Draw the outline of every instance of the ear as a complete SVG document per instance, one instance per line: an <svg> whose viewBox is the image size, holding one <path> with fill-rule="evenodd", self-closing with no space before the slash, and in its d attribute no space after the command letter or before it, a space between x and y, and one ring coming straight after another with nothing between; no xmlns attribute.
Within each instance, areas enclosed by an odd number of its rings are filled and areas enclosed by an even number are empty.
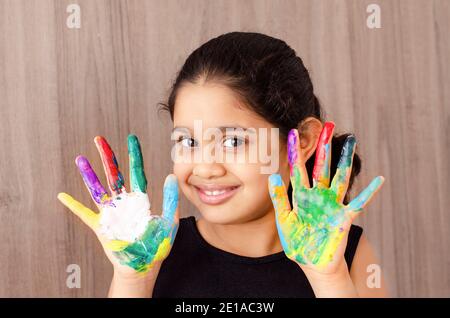
<svg viewBox="0 0 450 318"><path fill-rule="evenodd" d="M299 124L298 127L300 142L300 149L302 153L303 157L306 161L312 156L316 149L323 126L322 122L318 119L313 117L308 117Z"/></svg>

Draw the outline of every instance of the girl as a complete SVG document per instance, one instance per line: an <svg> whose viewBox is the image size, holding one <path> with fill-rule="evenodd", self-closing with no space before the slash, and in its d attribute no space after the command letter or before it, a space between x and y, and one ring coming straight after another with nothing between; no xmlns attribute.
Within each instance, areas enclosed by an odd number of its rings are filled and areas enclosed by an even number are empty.
<svg viewBox="0 0 450 318"><path fill-rule="evenodd" d="M331 121L323 123L322 112L307 70L293 49L283 41L258 33L231 32L220 36L202 45L189 56L175 80L168 102L162 107L169 111L174 124L172 138L176 140L173 153L174 173L167 177L164 186L163 210L161 216L149 215L150 205L140 146L136 136L128 136L131 191L126 191L124 181L111 148L103 137L96 137L95 142L101 156L111 194L104 189L86 158L79 156L76 161L86 185L101 213L94 212L64 193L57 195L60 200L94 230L115 270L109 293L111 297L371 297L386 296L383 278L372 288L367 283L369 265L378 264L371 247L362 233L362 228L351 223L383 184L383 177L376 177L366 189L350 202L347 193L360 169L360 160L355 151L355 138L352 134L333 135L334 125ZM210 145L214 145L214 155L232 154L235 159L245 159L252 150L266 148L274 159L279 158L277 173L262 173L263 162L241 161L197 160ZM197 220L193 216L179 219L178 202L178 186L203 216ZM212 141L203 132L210 129L224 133ZM201 119L202 135L198 136L195 125ZM268 147L261 145L264 138L270 143ZM264 129L280 135L263 134Z"/></svg>

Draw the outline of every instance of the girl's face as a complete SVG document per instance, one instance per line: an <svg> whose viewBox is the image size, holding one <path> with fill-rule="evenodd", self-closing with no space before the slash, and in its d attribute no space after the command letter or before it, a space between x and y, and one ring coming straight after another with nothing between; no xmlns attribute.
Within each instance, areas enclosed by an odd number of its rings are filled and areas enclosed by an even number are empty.
<svg viewBox="0 0 450 318"><path fill-rule="evenodd" d="M173 150L174 172L178 178L180 188L188 199L196 206L206 221L219 224L236 224L251 221L262 217L268 213L273 213L273 207L268 190L268 173L262 173L264 167L268 167L267 158L262 159L259 154L260 150L271 159L271 165L276 160L277 167L271 173L280 173L285 181L289 181L289 172L284 143L277 137L271 136L271 129L275 127L256 114L247 109L230 89L220 84L194 84L188 83L179 89L174 110L174 127L172 138L176 142ZM250 159L249 154L257 152L257 159ZM223 127L235 127L235 131L228 131ZM266 138L262 134L260 128L265 128Z"/></svg>

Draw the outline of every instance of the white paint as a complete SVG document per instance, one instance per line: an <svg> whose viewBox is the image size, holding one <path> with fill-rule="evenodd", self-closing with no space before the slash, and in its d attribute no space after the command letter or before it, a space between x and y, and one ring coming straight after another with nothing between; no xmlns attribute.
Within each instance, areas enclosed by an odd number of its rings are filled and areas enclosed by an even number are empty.
<svg viewBox="0 0 450 318"><path fill-rule="evenodd" d="M113 201L114 206L108 206L102 209L100 221L100 233L110 240L121 240L129 242L133 242L143 234L147 227L148 223L151 218L150 211L150 202L146 193L136 192L128 193L124 192L117 196Z"/></svg>

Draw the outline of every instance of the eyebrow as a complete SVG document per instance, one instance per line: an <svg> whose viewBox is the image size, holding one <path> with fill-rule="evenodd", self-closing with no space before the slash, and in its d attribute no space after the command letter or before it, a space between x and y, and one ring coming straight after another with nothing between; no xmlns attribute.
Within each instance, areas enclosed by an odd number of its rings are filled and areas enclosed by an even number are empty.
<svg viewBox="0 0 450 318"><path fill-rule="evenodd" d="M227 126L224 126L214 127L217 128L223 132L225 132L228 130L234 130L239 129L245 132L254 133L257 131L253 128L248 128L237 125L225 125ZM176 131L180 131L191 132L193 131L188 127L181 126L177 126L172 129L172 133Z"/></svg>

